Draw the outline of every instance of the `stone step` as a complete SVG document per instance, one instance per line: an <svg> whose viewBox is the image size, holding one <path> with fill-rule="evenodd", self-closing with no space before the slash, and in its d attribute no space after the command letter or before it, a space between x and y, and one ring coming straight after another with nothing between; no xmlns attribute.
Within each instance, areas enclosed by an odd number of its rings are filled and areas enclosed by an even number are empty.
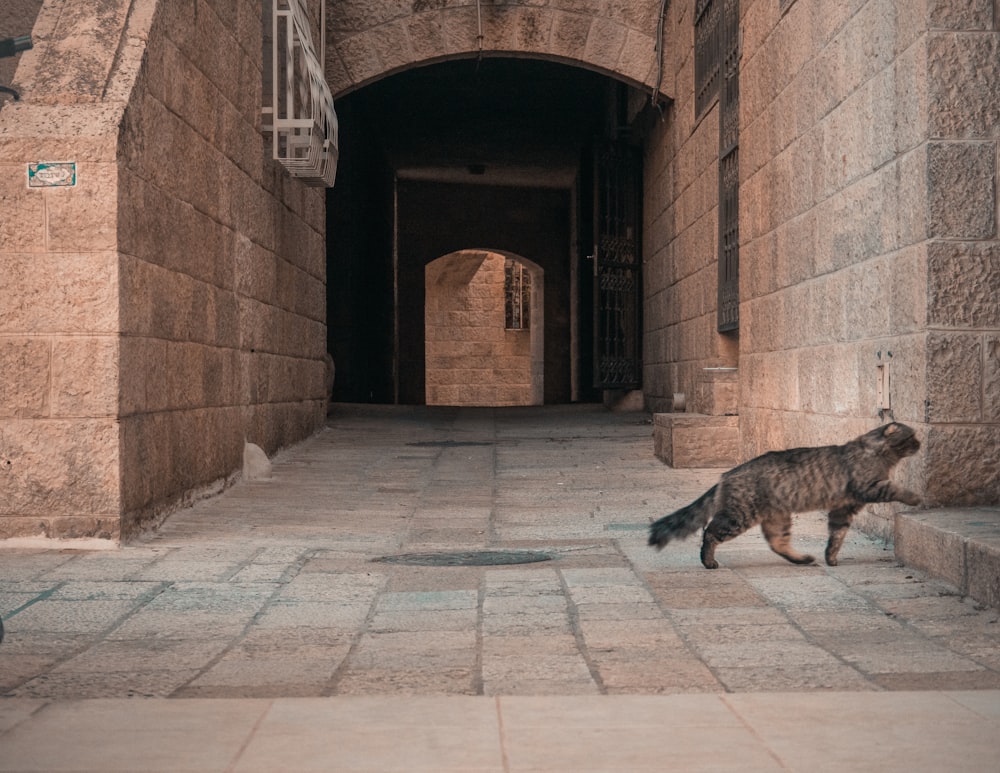
<svg viewBox="0 0 1000 773"><path fill-rule="evenodd" d="M899 513L895 516L894 533L895 557L904 564L924 571L955 586L961 593L991 607L1000 608L1000 506L980 506L976 507L948 507L930 510Z"/></svg>
<svg viewBox="0 0 1000 773"><path fill-rule="evenodd" d="M654 450L657 457L667 465L676 468L734 467L739 461L739 416L708 415L689 413L658 413L653 415L654 422Z"/></svg>

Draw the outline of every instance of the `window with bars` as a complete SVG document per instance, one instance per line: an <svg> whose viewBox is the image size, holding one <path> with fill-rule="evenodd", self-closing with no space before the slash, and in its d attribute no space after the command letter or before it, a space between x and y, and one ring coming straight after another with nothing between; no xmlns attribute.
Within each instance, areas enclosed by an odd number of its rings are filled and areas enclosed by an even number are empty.
<svg viewBox="0 0 1000 773"><path fill-rule="evenodd" d="M719 26L721 0L696 0L694 17L695 39L695 116L702 116L718 97L721 65L720 61Z"/></svg>
<svg viewBox="0 0 1000 773"><path fill-rule="evenodd" d="M740 38L739 19L739 0L714 0L720 7L720 15L717 23L719 60L719 102L718 273L717 331L722 332L736 332L739 328L739 79Z"/></svg>
<svg viewBox="0 0 1000 773"><path fill-rule="evenodd" d="M514 259L508 258L505 263L505 328L509 330L524 330L530 328L530 307L531 277L524 265Z"/></svg>

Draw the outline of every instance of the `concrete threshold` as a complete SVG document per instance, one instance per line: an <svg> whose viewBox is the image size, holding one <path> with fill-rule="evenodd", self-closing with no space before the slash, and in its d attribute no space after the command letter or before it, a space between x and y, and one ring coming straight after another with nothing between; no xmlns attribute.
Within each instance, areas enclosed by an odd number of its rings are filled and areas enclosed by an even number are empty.
<svg viewBox="0 0 1000 773"><path fill-rule="evenodd" d="M907 565L921 570L954 586L960 593L988 606L1000 608L1000 506L978 506L974 507L954 507L899 513L895 516L894 531L894 546L897 559Z"/></svg>
<svg viewBox="0 0 1000 773"><path fill-rule="evenodd" d="M257 699L104 699L49 702L5 699L0 702L0 771L129 771L267 773L278 771L432 772L563 773L664 770L764 772L832 770L913 773L918 772L993 770L1000 753L1000 690L977 691L845 692L575 696L375 696Z"/></svg>

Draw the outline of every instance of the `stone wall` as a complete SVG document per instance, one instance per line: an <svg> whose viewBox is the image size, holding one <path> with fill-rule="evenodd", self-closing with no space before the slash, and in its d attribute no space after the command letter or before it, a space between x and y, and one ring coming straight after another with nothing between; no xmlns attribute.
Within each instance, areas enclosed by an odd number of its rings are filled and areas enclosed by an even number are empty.
<svg viewBox="0 0 1000 773"><path fill-rule="evenodd" d="M240 468L244 440L272 452L310 434L325 417L325 198L323 190L296 184L270 158L270 146L260 132L261 82L261 16L257 4L220 2L201 9L196 18L185 4L162 3L148 41L145 62L133 91L120 136L119 229L121 308L123 507L128 512L153 517L162 506L203 486L216 484Z"/></svg>
<svg viewBox="0 0 1000 773"><path fill-rule="evenodd" d="M124 537L200 492L224 485L240 467L245 439L271 452L312 432L325 418L325 216L323 193L294 182L269 160L260 128L262 37L259 4L106 0L79 14L68 0L47 0L34 27L35 48L22 56L16 78L24 99L0 109L0 194L2 198L0 302L0 536ZM29 162L74 161L77 175L74 187L35 189L25 183Z"/></svg>
<svg viewBox="0 0 1000 773"><path fill-rule="evenodd" d="M694 106L694 32L691 3L670 3L664 26L667 80L663 90L676 96L653 125L645 142L643 255L644 259L644 362L643 385L647 408L655 412L672 410L673 393L684 393L691 401L704 368L737 366L738 338L716 332L717 289L719 108L716 104L699 117Z"/></svg>
<svg viewBox="0 0 1000 773"><path fill-rule="evenodd" d="M926 450L900 470L903 481L925 494L928 503L996 501L1000 496L998 449L1000 429L996 407L997 337L1000 282L996 220L998 101L995 85L1000 61L992 0L961 5L932 2L916 7L907 2L824 3L796 0L783 15L776 2L743 2L743 56L741 64L741 271L740 412L744 458L774 447L842 441L891 417L918 426ZM878 403L878 367L890 369L888 402Z"/></svg>
<svg viewBox="0 0 1000 773"><path fill-rule="evenodd" d="M656 80L655 35L661 0L636 0L608 3L603 0L552 0L543 4L535 0L507 0L500 2L465 0L399 2L395 0L338 0L327 7L327 46L326 75L334 96L342 95L382 77L421 62L476 55L478 51L541 56L545 58L587 63L587 67L619 76L634 83L652 84Z"/></svg>
<svg viewBox="0 0 1000 773"><path fill-rule="evenodd" d="M440 258L426 266L425 295L426 404L431 405L505 406L543 404L542 361L539 347L533 352L533 336L541 335L541 324L535 324L523 329L505 330L505 256L499 253L466 251ZM538 323L540 316L533 307L531 322ZM532 294L537 295L538 278L533 277Z"/></svg>
<svg viewBox="0 0 1000 773"><path fill-rule="evenodd" d="M126 29L126 2L102 4L99 15L83 20L63 13L63 2L44 5L31 32L36 47L22 54L14 80L23 100L6 103L0 111L0 257L0 433L0 536L116 537L120 530L121 503L118 410L119 380L119 291L116 194L118 175L114 122L121 114L127 90L113 63L119 41L133 41L142 20ZM28 183L28 165L40 162L74 162L76 179L73 187L32 188ZM101 26L119 31L117 35L96 36Z"/></svg>

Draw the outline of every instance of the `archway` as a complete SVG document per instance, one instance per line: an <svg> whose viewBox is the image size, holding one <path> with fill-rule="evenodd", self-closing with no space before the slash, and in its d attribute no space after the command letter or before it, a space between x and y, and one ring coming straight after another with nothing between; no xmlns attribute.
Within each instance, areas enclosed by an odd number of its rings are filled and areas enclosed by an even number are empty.
<svg viewBox="0 0 1000 773"><path fill-rule="evenodd" d="M436 259L425 266L425 369L426 401L428 405L495 406L540 405L544 402L544 273L540 266L520 256L489 250L462 250Z"/></svg>
<svg viewBox="0 0 1000 773"><path fill-rule="evenodd" d="M466 59L413 68L365 86L338 101L342 152L337 184L330 194L327 225L329 346L338 366L333 398L337 401L427 403L424 330L425 265L443 256L481 245L527 257L544 271L544 404L597 401L603 397L594 380L593 201L595 144L628 134L636 93L621 83L588 69L534 59L485 58L480 62Z"/></svg>
<svg viewBox="0 0 1000 773"><path fill-rule="evenodd" d="M650 92L664 94L663 72L662 25L666 3L662 0L634 0L628 3L597 3L540 5L536 0L507 0L503 3L491 2L448 3L417 0L411 4L383 3L331 3L326 12L326 78L335 99L403 70L454 59L502 57L540 59L588 69Z"/></svg>

